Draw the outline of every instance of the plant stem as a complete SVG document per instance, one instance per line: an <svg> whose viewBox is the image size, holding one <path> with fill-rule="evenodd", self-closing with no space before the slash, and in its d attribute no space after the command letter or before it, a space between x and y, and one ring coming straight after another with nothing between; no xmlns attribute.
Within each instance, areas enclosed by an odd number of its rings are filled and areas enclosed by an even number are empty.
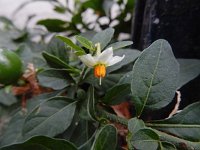
<svg viewBox="0 0 200 150"><path fill-rule="evenodd" d="M101 108L99 108L98 111L99 117L102 118L102 117L114 122L119 123L123 125L128 126L128 120L124 118L120 117L118 117L118 116L113 114L106 111Z"/></svg>

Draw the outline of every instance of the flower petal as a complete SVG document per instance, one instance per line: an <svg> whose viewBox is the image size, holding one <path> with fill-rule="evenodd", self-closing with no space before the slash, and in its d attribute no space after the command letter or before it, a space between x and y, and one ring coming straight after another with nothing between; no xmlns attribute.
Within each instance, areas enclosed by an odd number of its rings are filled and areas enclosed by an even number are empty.
<svg viewBox="0 0 200 150"><path fill-rule="evenodd" d="M110 47L108 48L102 52L98 57L97 55L98 59L97 57L98 60L98 63L102 63L107 65L109 61L113 56L113 49L114 48Z"/></svg>
<svg viewBox="0 0 200 150"><path fill-rule="evenodd" d="M80 56L79 57L80 59L86 66L91 67L92 67L96 65L96 60L90 55L92 54L88 54Z"/></svg>
<svg viewBox="0 0 200 150"><path fill-rule="evenodd" d="M111 59L109 61L107 66L111 66L123 60L125 56L124 54L121 58L120 56L115 56Z"/></svg>

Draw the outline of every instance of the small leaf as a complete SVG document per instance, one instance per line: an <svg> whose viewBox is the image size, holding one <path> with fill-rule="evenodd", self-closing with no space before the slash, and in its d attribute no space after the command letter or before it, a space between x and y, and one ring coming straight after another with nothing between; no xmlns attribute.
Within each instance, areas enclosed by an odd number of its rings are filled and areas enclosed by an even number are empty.
<svg viewBox="0 0 200 150"><path fill-rule="evenodd" d="M36 136L22 143L15 144L1 148L0 149L1 150L33 150L65 150L79 150L75 147L76 146L68 141L61 139L57 139L44 136Z"/></svg>
<svg viewBox="0 0 200 150"><path fill-rule="evenodd" d="M91 41L90 41L82 36L78 35L80 36L76 36L77 41L83 46L88 49L94 51L95 49Z"/></svg>
<svg viewBox="0 0 200 150"><path fill-rule="evenodd" d="M199 75L200 75L200 60L194 59L178 59L178 61L180 65L180 73L179 77L180 75L179 84L179 88L183 86L183 85L187 83Z"/></svg>
<svg viewBox="0 0 200 150"><path fill-rule="evenodd" d="M101 50L104 49L111 40L114 34L114 29L112 28L108 28L96 34L95 35L92 39L93 44L100 43L100 46Z"/></svg>
<svg viewBox="0 0 200 150"><path fill-rule="evenodd" d="M122 85L117 85L108 90L102 100L105 103L111 105L115 105L120 103L121 102L126 100L126 98L125 97L131 93L130 85L128 84L120 84Z"/></svg>
<svg viewBox="0 0 200 150"><path fill-rule="evenodd" d="M177 150L174 144L167 142L161 142L160 146L160 150Z"/></svg>
<svg viewBox="0 0 200 150"><path fill-rule="evenodd" d="M85 55L86 54L84 50L80 47L74 44L71 40L71 39L68 38L63 36L55 36L64 42L74 50L75 50L75 52L78 56L83 55Z"/></svg>
<svg viewBox="0 0 200 150"><path fill-rule="evenodd" d="M112 47L114 51L115 50L120 49L133 44L133 42L131 41L118 41L120 42L113 43L106 47Z"/></svg>
<svg viewBox="0 0 200 150"><path fill-rule="evenodd" d="M183 110L179 113L172 117L168 119L162 120L152 121L152 123L148 124L148 123L145 125L149 126L149 125L154 128L167 132L182 138L188 140L196 142L199 142L200 132L200 121L199 117L200 111L200 102L197 102L188 106Z"/></svg>
<svg viewBox="0 0 200 150"><path fill-rule="evenodd" d="M132 137L131 141L130 142L132 147L134 147L135 149L144 150L148 150L146 149L153 150L157 150L159 146L159 137L153 130L149 129L141 129L135 133Z"/></svg>
<svg viewBox="0 0 200 150"><path fill-rule="evenodd" d="M78 72L80 71L75 68L71 66L70 66L63 61L57 57L49 53L45 52L42 53L42 54L44 58L45 58L47 62L51 67L56 68L66 69L71 73L80 73Z"/></svg>
<svg viewBox="0 0 200 150"><path fill-rule="evenodd" d="M103 127L102 127L96 135L95 140L91 149L92 150L114 150L116 149L117 141L117 132L116 128L112 125L107 125Z"/></svg>
<svg viewBox="0 0 200 150"><path fill-rule="evenodd" d="M136 108L137 115L140 116L145 109L147 110L148 109L152 110L159 109L165 106L171 102L175 94L177 88L179 71L179 66L173 54L170 46L168 42L164 40L161 39L156 41L146 49L144 50L135 63L133 67L131 87L131 89L133 97L133 101Z"/></svg>
<svg viewBox="0 0 200 150"><path fill-rule="evenodd" d="M134 134L141 129L145 128L145 125L143 121L135 117L135 118L130 119L128 122L128 130L133 134Z"/></svg>
<svg viewBox="0 0 200 150"><path fill-rule="evenodd" d="M42 19L44 20L40 20L36 23L39 25L42 25L46 27L48 31L53 32L61 32L66 31L68 24L68 22L58 19Z"/></svg>
<svg viewBox="0 0 200 150"><path fill-rule="evenodd" d="M23 131L23 135L26 139L36 135L43 135L52 137L66 130L70 125L72 121L75 111L76 106L76 102L70 103L68 103L73 100L69 99L68 98L69 102L65 99L61 98L57 98L55 97L41 104L37 107L29 114L25 120Z"/></svg>
<svg viewBox="0 0 200 150"><path fill-rule="evenodd" d="M41 85L45 87L51 88L55 90L59 90L64 88L70 85L70 83L74 82L72 77L69 75L68 70L64 69L47 69L43 71L42 71L37 75L40 85Z"/></svg>

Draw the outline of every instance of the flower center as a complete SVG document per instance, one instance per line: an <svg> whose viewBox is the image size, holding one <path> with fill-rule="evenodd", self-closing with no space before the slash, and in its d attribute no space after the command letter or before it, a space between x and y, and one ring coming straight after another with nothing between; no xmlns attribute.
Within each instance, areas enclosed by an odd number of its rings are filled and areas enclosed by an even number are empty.
<svg viewBox="0 0 200 150"><path fill-rule="evenodd" d="M94 69L94 73L95 77L100 78L101 78L105 77L106 73L106 69L105 65L101 64L99 64L95 66Z"/></svg>
<svg viewBox="0 0 200 150"><path fill-rule="evenodd" d="M101 79L105 77L106 73L106 69L105 65L101 64L99 64L95 66L94 69L94 73L95 77L99 78L99 83L101 86Z"/></svg>

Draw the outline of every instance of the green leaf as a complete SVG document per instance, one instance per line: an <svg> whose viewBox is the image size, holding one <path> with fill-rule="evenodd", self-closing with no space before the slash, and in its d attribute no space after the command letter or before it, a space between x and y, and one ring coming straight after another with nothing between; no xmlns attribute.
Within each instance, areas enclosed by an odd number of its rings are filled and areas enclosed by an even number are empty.
<svg viewBox="0 0 200 150"><path fill-rule="evenodd" d="M48 44L46 48L45 49L47 53L49 53L54 56L58 58L64 62L68 64L69 62L70 53L71 53L69 48L66 47L65 43L60 40L54 36Z"/></svg>
<svg viewBox="0 0 200 150"><path fill-rule="evenodd" d="M128 84L120 84L122 85L117 85L108 90L102 100L105 103L111 105L115 105L120 103L121 102L126 100L126 96L130 94L131 92L130 85Z"/></svg>
<svg viewBox="0 0 200 150"><path fill-rule="evenodd" d="M109 73L113 71L115 71L132 62L136 60L141 53L140 51L132 49L119 49L121 50L114 51L114 55L118 56L122 56L125 55L125 58L120 62L114 65L107 68L107 72Z"/></svg>
<svg viewBox="0 0 200 150"><path fill-rule="evenodd" d="M76 40L83 46L88 49L94 51L95 49L95 48L91 41L90 41L84 37L79 35L80 36L76 36Z"/></svg>
<svg viewBox="0 0 200 150"><path fill-rule="evenodd" d="M174 144L167 142L161 142L160 145L160 150L177 150Z"/></svg>
<svg viewBox="0 0 200 150"><path fill-rule="evenodd" d="M9 121L8 125L4 130L2 135L1 133L0 142L0 147L7 145L13 144L15 143L22 142L24 140L22 134L22 129L25 119L25 118L29 112L31 112L36 106L45 101L51 97L55 96L59 94L58 92L51 92L53 93L48 93L42 94L38 96L33 97L33 98L28 100L27 103L26 110L27 108L27 113L23 112L20 110L17 112L16 112L14 116L13 115L10 121Z"/></svg>
<svg viewBox="0 0 200 150"><path fill-rule="evenodd" d="M179 84L179 88L182 87L182 86L190 81L195 78L200 74L200 60L194 59L178 59L178 61L180 65L180 73L179 77L180 76L179 82L178 86Z"/></svg>
<svg viewBox="0 0 200 150"><path fill-rule="evenodd" d="M116 149L117 141L117 132L116 128L112 125L104 125L106 126L102 127L96 135L95 140L91 149L92 150L112 150L110 149L114 150Z"/></svg>
<svg viewBox="0 0 200 150"><path fill-rule="evenodd" d="M74 144L73 144L68 141L61 139L57 139L44 136L36 136L22 143L15 144L1 148L0 149L1 150L33 150L65 150L77 150L77 149Z"/></svg>
<svg viewBox="0 0 200 150"><path fill-rule="evenodd" d="M69 75L68 70L64 69L54 69L50 68L52 69L47 69L43 71L42 71L37 75L40 85L41 85L45 87L51 88L55 90L59 90L64 88L70 85L73 81L72 77Z"/></svg>
<svg viewBox="0 0 200 150"><path fill-rule="evenodd" d="M52 137L66 130L70 125L72 121L75 111L76 106L76 102L68 103L72 101L71 99L55 98L57 97L55 97L43 103L38 106L29 114L25 120L24 126L23 129L23 135L26 139L36 135L43 135Z"/></svg>
<svg viewBox="0 0 200 150"><path fill-rule="evenodd" d="M17 100L15 96L13 95L11 91L9 92L6 91L5 88L4 89L0 89L0 104L2 104L6 106L10 106L15 103L17 102Z"/></svg>
<svg viewBox="0 0 200 150"><path fill-rule="evenodd" d="M141 129L145 128L145 125L143 121L135 117L135 118L130 119L128 122L128 130L133 134L134 134Z"/></svg>
<svg viewBox="0 0 200 150"><path fill-rule="evenodd" d="M112 47L114 51L115 50L120 49L133 44L133 42L131 41L118 41L120 42L113 43L106 47Z"/></svg>
<svg viewBox="0 0 200 150"><path fill-rule="evenodd" d="M71 39L68 38L63 36L55 36L58 38L68 45L69 46L75 51L76 55L80 56L81 55L85 55L86 54L84 50L85 49L83 49L80 47L74 44L71 40Z"/></svg>
<svg viewBox="0 0 200 150"><path fill-rule="evenodd" d="M45 52L42 53L42 54L44 58L45 58L47 62L51 67L56 68L66 69L71 73L77 73L75 74L80 73L78 72L80 71L75 68L71 66L70 66L63 61L57 57L49 53Z"/></svg>
<svg viewBox="0 0 200 150"><path fill-rule="evenodd" d="M58 19L42 19L44 20L39 20L37 23L38 25L42 25L46 27L48 31L53 32L62 32L67 30L68 22Z"/></svg>
<svg viewBox="0 0 200 150"><path fill-rule="evenodd" d="M24 123L25 119L26 116L21 112L17 112L12 118L9 123L7 128L6 128L4 133L1 135L0 142L0 147L11 144L21 141L23 139L22 134L22 127Z"/></svg>
<svg viewBox="0 0 200 150"><path fill-rule="evenodd" d="M156 110L154 109L159 109L165 106L171 102L173 98L177 88L178 77L179 73L179 66L173 54L170 46L168 42L164 40L161 39L156 41L146 49L144 50L135 63L133 67L131 87L132 94L133 98L133 102L136 108L137 116L140 116L145 109Z"/></svg>
<svg viewBox="0 0 200 150"><path fill-rule="evenodd" d="M200 132L200 121L199 117L200 111L200 102L197 102L188 106L183 110L179 113L172 117L168 119L162 120L152 121L152 123L147 123L146 125L172 134L184 139L196 142L199 142Z"/></svg>
<svg viewBox="0 0 200 150"><path fill-rule="evenodd" d="M132 147L129 148L133 148L134 147L135 149L144 150L148 150L146 149L153 150L157 150L159 147L159 137L153 130L149 129L141 129L137 131L132 137L130 142Z"/></svg>
<svg viewBox="0 0 200 150"><path fill-rule="evenodd" d="M104 49L111 40L114 34L114 29L112 28L108 28L96 34L95 35L92 39L93 44L100 43L100 46L101 50Z"/></svg>

